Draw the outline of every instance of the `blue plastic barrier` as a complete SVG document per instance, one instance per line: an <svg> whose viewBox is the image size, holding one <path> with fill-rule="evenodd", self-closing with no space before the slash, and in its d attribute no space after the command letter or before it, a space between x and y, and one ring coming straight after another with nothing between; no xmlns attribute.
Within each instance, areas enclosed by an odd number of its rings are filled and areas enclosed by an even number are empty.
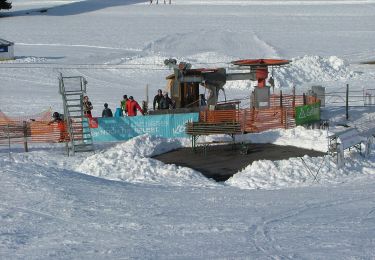
<svg viewBox="0 0 375 260"><path fill-rule="evenodd" d="M146 134L167 138L188 137L185 133L185 123L189 121L198 121L199 117L199 113L189 113L185 114L175 114L157 115L126 117L98 118L98 128L91 128L92 137L94 142L100 142L119 141L128 140L139 135Z"/></svg>

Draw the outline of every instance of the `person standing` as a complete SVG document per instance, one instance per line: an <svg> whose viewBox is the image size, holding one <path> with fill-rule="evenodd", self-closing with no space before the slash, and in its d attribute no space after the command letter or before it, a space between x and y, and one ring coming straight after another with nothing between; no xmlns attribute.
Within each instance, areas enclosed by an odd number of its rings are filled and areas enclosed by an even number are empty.
<svg viewBox="0 0 375 260"><path fill-rule="evenodd" d="M102 112L102 117L113 117L113 114L111 109L107 107L109 106L108 105L106 102L104 105L104 110Z"/></svg>
<svg viewBox="0 0 375 260"><path fill-rule="evenodd" d="M142 109L138 103L134 100L133 96L130 96L129 99L126 104L128 113L128 116L136 116L137 114L137 110L141 112L142 115L144 115L144 113Z"/></svg>
<svg viewBox="0 0 375 260"><path fill-rule="evenodd" d="M49 125L53 124L57 124L57 127L59 131L59 137L58 142L64 142L66 138L66 126L64 121L62 118L61 114L57 113L59 112L54 112L53 115L53 119L47 124Z"/></svg>
<svg viewBox="0 0 375 260"><path fill-rule="evenodd" d="M160 109L172 109L173 107L173 103L171 99L169 98L168 93L164 93L164 94L160 101Z"/></svg>
<svg viewBox="0 0 375 260"><path fill-rule="evenodd" d="M154 98L153 103L153 110L157 109L157 110L161 109L160 104L160 102L163 97L162 90L160 89L158 89L158 93L157 94Z"/></svg>
<svg viewBox="0 0 375 260"><path fill-rule="evenodd" d="M83 101L83 108L84 116L88 118L92 118L92 114L91 111L93 108L92 104L89 100L88 96L84 96Z"/></svg>
<svg viewBox="0 0 375 260"><path fill-rule="evenodd" d="M128 100L128 98L126 94L125 96L124 94L123 99L121 102L121 108L123 112L124 117L125 116L127 115L127 111L126 104Z"/></svg>

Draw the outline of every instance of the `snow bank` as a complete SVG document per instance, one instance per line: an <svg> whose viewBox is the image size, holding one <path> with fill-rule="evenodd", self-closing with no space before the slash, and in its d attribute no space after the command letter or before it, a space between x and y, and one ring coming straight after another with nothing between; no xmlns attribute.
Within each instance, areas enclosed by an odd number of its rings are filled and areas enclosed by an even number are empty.
<svg viewBox="0 0 375 260"><path fill-rule="evenodd" d="M94 155L90 156L81 163L75 170L87 174L112 180L125 181L133 183L139 183L156 184L178 186L213 186L217 184L207 179L200 173L189 168L181 167L174 165L167 165L157 160L148 157L173 150L182 146L182 142L175 139L165 139L153 137L148 135L144 135L132 139L126 142L117 145L106 150L101 151Z"/></svg>
<svg viewBox="0 0 375 260"><path fill-rule="evenodd" d="M291 129L283 129L271 130L260 133L248 134L239 137L239 140L249 141L253 143L272 143L278 145L289 145L302 148L325 152L327 151L327 131L318 129L306 129L301 126Z"/></svg>
<svg viewBox="0 0 375 260"><path fill-rule="evenodd" d="M337 169L336 165L329 156L312 158L307 155L302 158L291 158L287 160L274 161L264 160L257 161L248 166L228 180L226 184L244 189L277 189L289 187L294 187L309 186L317 182L314 181L316 174L318 183L338 183L351 181L356 177L371 174L375 174L375 157L363 158L357 151L346 152L346 161L345 166L341 169ZM290 145L302 148L315 150L323 152L327 152L327 131L316 129L306 129L302 127L297 127L293 129L288 129L272 130L257 134L249 134L242 137L243 140L257 143L272 143L280 145Z"/></svg>
<svg viewBox="0 0 375 260"><path fill-rule="evenodd" d="M285 87L300 86L306 83L332 81L352 79L357 76L356 72L351 71L347 62L335 56L326 57L314 56L307 56L293 58L291 64L274 70L275 86L278 87Z"/></svg>
<svg viewBox="0 0 375 260"><path fill-rule="evenodd" d="M324 184L335 184L339 183L352 182L354 178L362 177L366 175L375 175L375 157L373 156L364 160L358 153L351 153L347 152L346 157L345 166L341 169L337 169L335 163L330 160L328 156L312 158L307 156L300 158L292 158L288 160L283 160L274 162L266 160L257 161L248 166L228 180L226 184L243 189L278 189L288 187L295 187L310 186L315 183Z"/></svg>
<svg viewBox="0 0 375 260"><path fill-rule="evenodd" d="M335 56L324 57L318 56L307 56L293 58L290 64L273 70L269 69L270 77L272 73L275 81L275 87L277 88L294 87L292 86L300 87L307 84L337 81L344 81L355 78L360 74L351 70L348 62ZM258 84L256 81L230 81L226 83L225 88L227 90L243 90L250 89ZM275 50L274 52L277 58L277 51Z"/></svg>
<svg viewBox="0 0 375 260"><path fill-rule="evenodd" d="M318 129L306 129L301 126L291 129L278 129L270 130L259 133L252 133L241 135L236 136L236 142L261 143L272 143L278 145L289 145L306 149L309 149L323 152L327 152L327 131ZM202 141L213 141L230 140L230 137L222 135L210 135L212 136L201 137Z"/></svg>

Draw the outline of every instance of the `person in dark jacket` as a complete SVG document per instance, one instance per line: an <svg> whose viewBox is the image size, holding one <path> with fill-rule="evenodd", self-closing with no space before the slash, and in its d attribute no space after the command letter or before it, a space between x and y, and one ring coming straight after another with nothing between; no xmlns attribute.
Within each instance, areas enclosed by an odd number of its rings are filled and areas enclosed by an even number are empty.
<svg viewBox="0 0 375 260"><path fill-rule="evenodd" d="M144 116L144 113L142 109L138 103L133 98L133 96L130 96L126 104L128 113L128 116L136 116L137 114L137 110L140 111Z"/></svg>
<svg viewBox="0 0 375 260"><path fill-rule="evenodd" d="M108 108L108 104L106 102L104 105L104 110L102 112L102 117L113 117L113 114L110 108Z"/></svg>
<svg viewBox="0 0 375 260"><path fill-rule="evenodd" d="M169 98L168 93L164 93L164 94L160 101L160 109L172 109L173 107L173 103L171 99Z"/></svg>
<svg viewBox="0 0 375 260"><path fill-rule="evenodd" d="M160 102L163 97L162 90L160 89L159 88L158 93L154 98L153 103L153 110L157 110L156 109L158 110L161 109L160 104Z"/></svg>
<svg viewBox="0 0 375 260"><path fill-rule="evenodd" d="M84 96L83 101L83 110L85 117L90 118L92 118L92 114L91 111L93 108L92 104L89 100L88 96Z"/></svg>
<svg viewBox="0 0 375 260"><path fill-rule="evenodd" d="M66 126L61 114L57 113L59 112L54 112L52 117L54 118L47 124L49 125L56 124L59 131L59 137L58 142L64 142L66 138L65 139L66 133Z"/></svg>

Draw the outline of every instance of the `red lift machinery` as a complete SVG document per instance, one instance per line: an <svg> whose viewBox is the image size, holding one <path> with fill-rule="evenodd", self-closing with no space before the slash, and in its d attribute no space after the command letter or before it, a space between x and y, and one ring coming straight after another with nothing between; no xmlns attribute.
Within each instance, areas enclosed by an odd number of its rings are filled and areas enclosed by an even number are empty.
<svg viewBox="0 0 375 260"><path fill-rule="evenodd" d="M214 108L218 102L219 92L222 91L225 96L224 86L227 81L242 80L258 81L258 84L255 88L255 92L259 96L257 100L260 105L265 104L266 100L263 99L268 98L267 103L269 103L269 88L266 84L268 76L268 67L280 66L288 64L289 60L261 59L256 59L238 60L232 62L236 70L240 70L241 72L229 72L224 68L207 68L191 69L191 64L183 62L177 63L176 59L168 59L163 63L173 69L174 73L166 78L167 80L167 88L170 92L170 96L176 105L176 110L182 110L181 112L195 111L199 110L200 97L199 92L199 86L202 86L209 90L209 96L207 100L207 104L210 109ZM268 93L267 95L262 93Z"/></svg>

